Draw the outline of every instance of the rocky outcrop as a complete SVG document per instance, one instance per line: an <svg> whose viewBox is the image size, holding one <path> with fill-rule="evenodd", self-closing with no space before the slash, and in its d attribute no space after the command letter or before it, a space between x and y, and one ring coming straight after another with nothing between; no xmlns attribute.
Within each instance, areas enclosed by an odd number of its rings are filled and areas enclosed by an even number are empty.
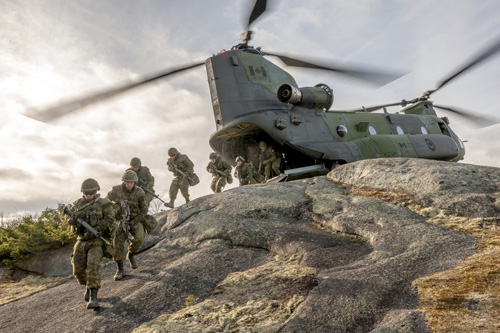
<svg viewBox="0 0 500 333"><path fill-rule="evenodd" d="M72 248L67 246L59 249L43 252L33 254L23 261L17 264L17 268L27 271L41 274L47 277L59 276L63 276L72 274L72 267L69 259L72 253Z"/></svg>
<svg viewBox="0 0 500 333"><path fill-rule="evenodd" d="M196 199L159 217L160 227L155 235L150 236L145 250L138 256L140 267L133 271L127 268L127 277L121 281L113 281L113 264L103 267L103 284L100 291L101 309L95 312L86 311L82 288L73 280L1 307L0 329L12 332L37 331L65 331L208 332L369 332L426 332L431 330L418 308L419 296L412 283L418 279L453 268L475 253L476 237L428 221L433 217L460 214L476 219L485 217L492 225L499 211L500 169L432 161L404 159L381 159L353 163L338 167L327 176L286 183L247 186Z"/></svg>
<svg viewBox="0 0 500 333"><path fill-rule="evenodd" d="M357 187L380 189L395 192L400 192L411 195L416 202L423 207L433 208L430 215L434 215L440 212L450 215L456 215L470 217L500 217L500 173L498 168L490 167L481 167L466 164L441 162L426 162L416 159L380 159L378 160L365 160L339 168L329 174L328 178L335 182Z"/></svg>

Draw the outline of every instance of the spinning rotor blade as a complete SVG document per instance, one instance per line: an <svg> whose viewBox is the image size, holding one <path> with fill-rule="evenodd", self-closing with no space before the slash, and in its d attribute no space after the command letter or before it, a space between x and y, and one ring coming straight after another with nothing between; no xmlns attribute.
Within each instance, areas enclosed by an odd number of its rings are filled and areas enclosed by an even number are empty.
<svg viewBox="0 0 500 333"><path fill-rule="evenodd" d="M404 106L422 101L427 101L432 94L440 89L448 83L476 65L500 51L500 38L498 40L468 63L459 70L441 82L436 89L426 91L422 96L409 101L403 100L400 102L381 105L374 106L362 109L349 110L349 112L354 112L365 111L372 112L390 106ZM435 107L452 112L470 120L482 127L489 126L498 123L497 121L472 114L470 112L450 107L431 104Z"/></svg>
<svg viewBox="0 0 500 333"><path fill-rule="evenodd" d="M266 10L267 0L256 0L254 7L249 17L248 24L246 29L248 30L251 24Z"/></svg>
<svg viewBox="0 0 500 333"><path fill-rule="evenodd" d="M436 89L428 91L427 97L428 96L440 89L448 83L468 70L483 61L500 51L500 38L488 48L482 52L455 73L444 80L440 83Z"/></svg>
<svg viewBox="0 0 500 333"><path fill-rule="evenodd" d="M241 43L233 47L234 48L247 48L253 32L248 29L250 29L250 25L260 16L265 12L267 4L267 0L256 0L252 11L248 19L248 23L245 28L246 30L242 33L241 38Z"/></svg>
<svg viewBox="0 0 500 333"><path fill-rule="evenodd" d="M196 63L181 67L174 68L156 75L146 76L144 78L134 82L124 84L118 87L100 91L87 97L79 98L40 110L31 110L24 114L26 116L39 121L48 122L83 108L87 106L101 101L126 92L130 90L153 82L159 79L187 70L203 65L205 62Z"/></svg>
<svg viewBox="0 0 500 333"><path fill-rule="evenodd" d="M351 68L333 64L324 64L314 63L283 55L272 53L263 52L263 55L268 55L277 57L284 63L289 66L308 68L326 70L333 71L348 76L372 83L379 86L387 84L406 74L400 73L393 73L369 69L368 68L362 69L362 66L358 66Z"/></svg>
<svg viewBox="0 0 500 333"><path fill-rule="evenodd" d="M446 106L433 104L433 107L445 110L454 113L463 117L475 123L480 127L485 127L497 124L499 121L487 118L480 116L474 115L473 116L471 112L460 109L453 107Z"/></svg>

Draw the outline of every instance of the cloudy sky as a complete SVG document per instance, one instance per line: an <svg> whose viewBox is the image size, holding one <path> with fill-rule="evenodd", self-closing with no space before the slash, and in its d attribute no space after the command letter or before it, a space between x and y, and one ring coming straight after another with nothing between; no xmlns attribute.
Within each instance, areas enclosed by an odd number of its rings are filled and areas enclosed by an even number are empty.
<svg viewBox="0 0 500 333"><path fill-rule="evenodd" d="M104 195L118 183L132 156L138 156L156 178L156 190L166 201L172 176L166 169L167 149L173 146L192 159L202 182L190 190L193 198L209 194L210 175L204 170L211 150L207 140L215 128L205 69L201 67L91 107L48 125L21 115L31 108L38 108L171 67L200 61L238 43L248 9L254 4L249 0L137 0L133 1L117 0L0 0L0 215L19 216L72 201L79 197L80 182L90 177L98 180ZM340 110L415 98L436 85L468 60L500 37L500 2L496 0L368 0L350 1L344 0L270 1L270 9L252 27L255 34L251 44L273 52L405 70L408 74L380 89L333 74L291 68L287 69L302 87L325 83L334 88L335 100L333 109ZM480 114L500 118L497 95L500 90L500 53L431 96L436 103L464 108ZM500 167L500 124L480 129L454 115L439 113L450 118L452 128L466 143L466 156L463 162Z"/></svg>

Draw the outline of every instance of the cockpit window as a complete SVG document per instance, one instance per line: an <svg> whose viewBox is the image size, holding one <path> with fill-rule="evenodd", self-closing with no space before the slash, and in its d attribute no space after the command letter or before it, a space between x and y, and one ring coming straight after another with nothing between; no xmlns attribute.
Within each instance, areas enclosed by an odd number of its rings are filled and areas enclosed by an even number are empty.
<svg viewBox="0 0 500 333"><path fill-rule="evenodd" d="M441 131L444 135L451 136L449 131L448 128L445 123L439 123L439 128L440 126Z"/></svg>

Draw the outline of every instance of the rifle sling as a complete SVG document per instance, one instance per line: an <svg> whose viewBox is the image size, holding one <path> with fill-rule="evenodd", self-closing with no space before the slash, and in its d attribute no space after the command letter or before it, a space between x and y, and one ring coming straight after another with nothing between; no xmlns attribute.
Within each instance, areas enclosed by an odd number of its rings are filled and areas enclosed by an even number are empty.
<svg viewBox="0 0 500 333"><path fill-rule="evenodd" d="M97 194L95 197L95 198L88 202L84 205L78 208L75 208L75 213L89 206L94 204L100 197L100 194Z"/></svg>

